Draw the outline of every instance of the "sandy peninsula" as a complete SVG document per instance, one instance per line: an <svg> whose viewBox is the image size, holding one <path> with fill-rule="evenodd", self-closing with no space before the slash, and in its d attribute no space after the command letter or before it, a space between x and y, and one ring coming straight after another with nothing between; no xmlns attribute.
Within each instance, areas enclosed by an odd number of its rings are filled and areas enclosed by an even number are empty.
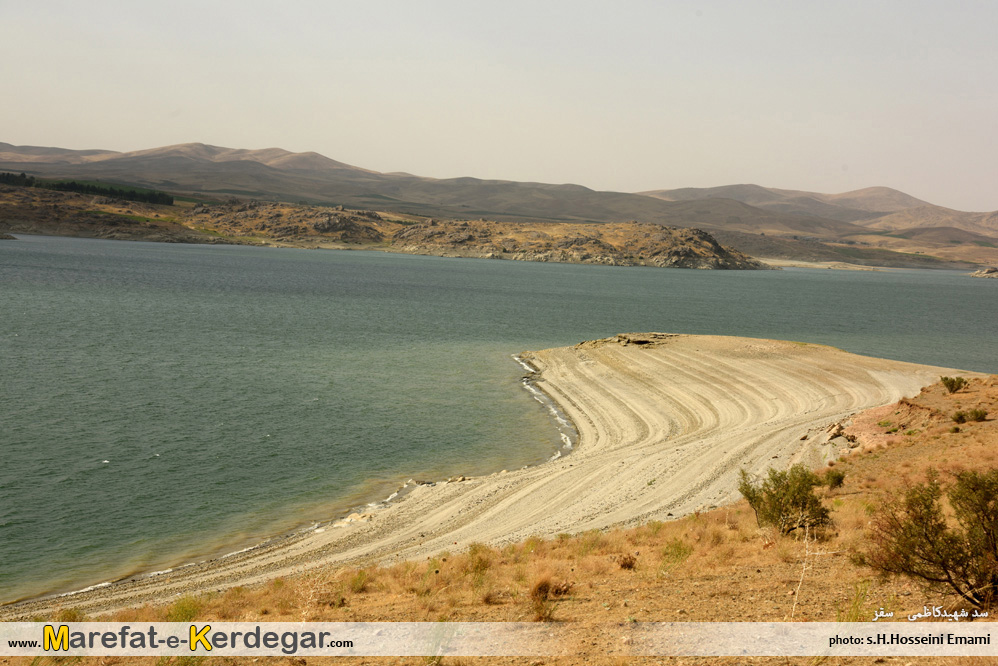
<svg viewBox="0 0 998 666"><path fill-rule="evenodd" d="M522 355L535 370L534 380L575 424L579 434L575 452L538 466L457 481L420 485L386 507L350 521L335 521L312 530L278 538L248 550L152 576L142 576L64 596L33 600L0 608L0 620L36 617L59 608L76 607L91 615L150 602L166 601L179 594L217 590L326 567L421 558L446 550L456 551L476 542L503 544L536 535L547 536L676 517L736 500L738 469L756 473L801 461L815 466L840 454L840 443L829 440L828 426L864 409L894 402L955 370L859 356L821 345L730 337L656 334L632 334Z"/></svg>

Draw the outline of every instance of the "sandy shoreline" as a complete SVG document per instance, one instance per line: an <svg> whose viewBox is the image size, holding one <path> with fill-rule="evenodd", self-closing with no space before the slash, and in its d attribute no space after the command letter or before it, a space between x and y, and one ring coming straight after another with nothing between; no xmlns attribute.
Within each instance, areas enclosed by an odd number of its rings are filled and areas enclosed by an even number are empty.
<svg viewBox="0 0 998 666"><path fill-rule="evenodd" d="M727 337L648 334L613 338L522 355L538 372L537 383L576 426L579 437L574 454L533 467L455 482L418 486L368 519L290 535L232 555L65 596L33 600L0 608L0 620L31 618L64 607L78 607L90 615L145 603L167 601L176 595L251 584L324 567L422 558L446 550L459 550L474 542L509 543L535 535L546 536L675 517L737 500L737 470L757 472L801 460L816 465L839 452L835 446L821 443L824 427L858 411L896 401L954 370L859 356L821 345Z"/></svg>

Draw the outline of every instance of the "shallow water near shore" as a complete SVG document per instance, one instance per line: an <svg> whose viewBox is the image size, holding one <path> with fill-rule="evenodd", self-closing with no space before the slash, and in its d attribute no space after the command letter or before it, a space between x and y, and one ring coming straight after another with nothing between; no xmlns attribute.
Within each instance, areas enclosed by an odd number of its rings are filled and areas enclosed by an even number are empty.
<svg viewBox="0 0 998 666"><path fill-rule="evenodd" d="M5 458L0 474L0 600L76 588L243 548L266 537L336 517L353 508L388 496L407 480L483 474L546 460L563 444L550 416L519 383L524 370L511 356L519 351L565 345L627 331L659 331L781 338L828 344L861 354L989 372L998 371L994 283L951 272L893 271L878 273L801 269L767 272L693 271L447 259L378 253L154 244L24 236L0 245L0 340L3 344L0 396L6 405L0 442Z"/></svg>

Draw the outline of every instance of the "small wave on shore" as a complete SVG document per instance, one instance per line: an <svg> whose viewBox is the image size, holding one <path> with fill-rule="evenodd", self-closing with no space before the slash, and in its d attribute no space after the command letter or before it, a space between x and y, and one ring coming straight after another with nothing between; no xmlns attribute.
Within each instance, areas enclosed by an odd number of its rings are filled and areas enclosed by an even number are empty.
<svg viewBox="0 0 998 666"><path fill-rule="evenodd" d="M562 443L561 449L557 450L551 459L556 459L572 451L578 439L578 432L574 425L547 394L537 386L538 370L520 355L513 355L514 360L528 373L521 380L521 384L548 412L554 420Z"/></svg>

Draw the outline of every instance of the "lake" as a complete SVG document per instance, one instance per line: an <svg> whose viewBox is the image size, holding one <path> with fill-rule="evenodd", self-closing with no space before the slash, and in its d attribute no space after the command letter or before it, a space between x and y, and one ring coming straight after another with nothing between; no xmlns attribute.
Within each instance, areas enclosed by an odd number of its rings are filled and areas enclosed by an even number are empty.
<svg viewBox="0 0 998 666"><path fill-rule="evenodd" d="M366 252L181 245L24 236L0 244L0 395L4 406L0 444L0 600L68 590L243 548L272 535L341 516L355 507L386 498L407 480L481 474L541 462L558 452L561 439L549 412L524 390L514 353L636 331L738 335L823 343L867 355L998 373L997 283L947 271L697 271L439 258Z"/></svg>

